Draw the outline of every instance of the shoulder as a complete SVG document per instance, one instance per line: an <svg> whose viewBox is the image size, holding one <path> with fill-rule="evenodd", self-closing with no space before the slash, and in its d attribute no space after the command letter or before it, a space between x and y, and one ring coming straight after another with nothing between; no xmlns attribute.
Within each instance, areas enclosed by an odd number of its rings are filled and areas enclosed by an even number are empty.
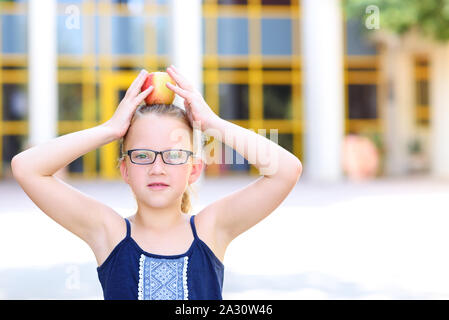
<svg viewBox="0 0 449 320"><path fill-rule="evenodd" d="M198 237L210 248L219 259L223 262L226 249L229 243L217 227L215 214L210 207L206 207L196 214L195 213L194 222L195 226Z"/></svg>
<svg viewBox="0 0 449 320"><path fill-rule="evenodd" d="M89 244L96 258L98 265L102 264L117 245L126 237L127 231L126 220L118 213L114 210L110 208L111 212L107 216L107 217L104 221L102 234L95 243Z"/></svg>
<svg viewBox="0 0 449 320"><path fill-rule="evenodd" d="M192 214L190 217L194 216L193 219L196 230L199 237L204 236L208 236L213 233L215 226L215 220L213 215L208 208L205 208L199 212L195 214Z"/></svg>

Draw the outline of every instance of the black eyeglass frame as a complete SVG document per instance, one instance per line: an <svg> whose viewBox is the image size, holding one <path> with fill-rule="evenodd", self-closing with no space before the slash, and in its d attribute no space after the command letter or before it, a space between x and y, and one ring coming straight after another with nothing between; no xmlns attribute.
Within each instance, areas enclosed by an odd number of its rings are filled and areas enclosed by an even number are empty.
<svg viewBox="0 0 449 320"><path fill-rule="evenodd" d="M158 154L161 154L162 161L166 164L171 165L181 165L187 163L188 160L190 156L193 156L193 152L189 150L179 149L171 149L160 151L158 151L150 149L131 149L126 151L126 156L127 154L129 158L132 163L138 165L144 165L153 164L156 160ZM165 162L163 155L164 152L168 152L169 151L183 151L188 153L187 157L185 161L186 162L176 164L170 163ZM131 155L133 151L150 151L155 153L156 154L153 161L152 162L144 163L137 163L133 161Z"/></svg>

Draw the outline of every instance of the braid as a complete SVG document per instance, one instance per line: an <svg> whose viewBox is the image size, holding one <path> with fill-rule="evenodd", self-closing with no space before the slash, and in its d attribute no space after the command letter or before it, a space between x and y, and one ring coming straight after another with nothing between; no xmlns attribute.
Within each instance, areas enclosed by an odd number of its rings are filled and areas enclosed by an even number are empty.
<svg viewBox="0 0 449 320"><path fill-rule="evenodd" d="M181 209L183 213L187 213L186 214L190 212L192 208L191 200L191 196L192 194L195 195L195 199L197 196L196 190L193 185L189 185L184 193L182 197Z"/></svg>
<svg viewBox="0 0 449 320"><path fill-rule="evenodd" d="M187 214L188 213L190 212L191 208L190 195L188 190L186 190L183 194L182 198L181 209L182 212Z"/></svg>

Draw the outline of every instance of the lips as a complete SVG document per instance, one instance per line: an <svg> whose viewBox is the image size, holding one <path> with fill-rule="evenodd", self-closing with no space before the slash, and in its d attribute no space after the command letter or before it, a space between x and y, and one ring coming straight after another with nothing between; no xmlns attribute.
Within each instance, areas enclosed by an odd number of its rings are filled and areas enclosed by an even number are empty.
<svg viewBox="0 0 449 320"><path fill-rule="evenodd" d="M168 185L162 182L153 182L155 183L151 183L147 185L151 187L152 186L156 187L154 186L168 186Z"/></svg>
<svg viewBox="0 0 449 320"><path fill-rule="evenodd" d="M148 186L150 190L163 190L167 188L168 188L168 184L167 184L163 182L154 182L147 185Z"/></svg>

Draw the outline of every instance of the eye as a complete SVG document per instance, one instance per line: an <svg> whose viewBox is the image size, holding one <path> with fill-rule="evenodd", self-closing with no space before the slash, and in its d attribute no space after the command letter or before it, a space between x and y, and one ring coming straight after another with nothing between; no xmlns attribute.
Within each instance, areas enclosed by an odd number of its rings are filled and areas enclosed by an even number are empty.
<svg viewBox="0 0 449 320"><path fill-rule="evenodd" d="M168 154L169 158L172 159L178 159L182 157L182 151L170 151Z"/></svg>
<svg viewBox="0 0 449 320"><path fill-rule="evenodd" d="M136 155L136 159L137 158L141 159L148 158L148 154L146 153L139 153Z"/></svg>

